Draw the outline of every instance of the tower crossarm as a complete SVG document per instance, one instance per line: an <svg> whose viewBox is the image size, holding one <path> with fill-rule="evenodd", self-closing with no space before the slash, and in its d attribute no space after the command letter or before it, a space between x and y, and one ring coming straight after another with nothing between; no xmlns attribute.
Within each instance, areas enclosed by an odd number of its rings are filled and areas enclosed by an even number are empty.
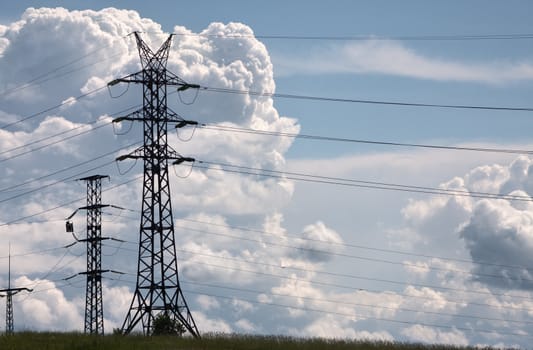
<svg viewBox="0 0 533 350"><path fill-rule="evenodd" d="M134 111L124 116L118 117L112 120L113 123L118 123L124 121L144 121L144 117L143 108Z"/></svg>
<svg viewBox="0 0 533 350"><path fill-rule="evenodd" d="M111 206L107 204L93 204L91 205L78 208L80 210L89 210L100 209L105 208Z"/></svg>
<svg viewBox="0 0 533 350"><path fill-rule="evenodd" d="M6 293L6 295L2 295L0 296L4 297L8 295L13 295L23 291L33 292L33 289L23 287L21 288L14 288L0 289L0 293Z"/></svg>
<svg viewBox="0 0 533 350"><path fill-rule="evenodd" d="M177 91L184 91L188 89L199 89L202 87L198 84L188 83L181 78L165 69L164 74L160 75L158 74L156 79L153 75L145 74L148 73L144 70L128 75L124 77L115 79L111 81L107 84L109 88L120 83L124 83L145 84L147 81L148 75L150 83L158 85L174 86L178 87Z"/></svg>
<svg viewBox="0 0 533 350"><path fill-rule="evenodd" d="M164 160L169 160L173 161L173 164L180 164L184 162L194 162L196 158L189 157L185 157L180 154L168 146L167 146L164 158ZM116 158L116 161L123 161L127 159L143 159L145 160L153 158L153 155L147 154L146 150L144 146L142 146L132 152L128 154L122 155ZM84 209L83 207L79 209Z"/></svg>
<svg viewBox="0 0 533 350"><path fill-rule="evenodd" d="M178 114L167 107L167 112L164 118L155 118L151 116L146 116L143 108L139 109L128 114L124 116L118 117L112 120L113 123L119 123L123 121L141 121L141 122L149 120L156 122L176 123L176 128L180 128L189 125L198 125L198 121L186 120Z"/></svg>

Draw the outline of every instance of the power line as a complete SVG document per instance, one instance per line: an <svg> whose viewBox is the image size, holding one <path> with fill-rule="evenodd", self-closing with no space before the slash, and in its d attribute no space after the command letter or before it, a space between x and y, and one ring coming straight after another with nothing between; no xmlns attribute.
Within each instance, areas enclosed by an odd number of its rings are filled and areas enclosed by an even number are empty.
<svg viewBox="0 0 533 350"><path fill-rule="evenodd" d="M365 257L354 255L335 252L331 252L324 250L301 247L274 242L263 241L251 238L231 235L222 233L196 229L185 227L176 226L177 228L181 228L188 231L198 232L213 235L226 237L240 240L254 242L263 244L273 246L298 250L309 252L349 258L386 264L412 267L419 268L420 266L410 263L398 262L382 259ZM442 268L432 266L428 266L428 269L434 270L464 274L474 276L523 281L533 281L530 279L523 279L490 274L476 273L461 270ZM533 299L528 297L498 293L478 291L464 290L454 288L430 285L422 284L411 284L420 287L428 287L438 289L459 291L463 292L486 295L495 295L525 299ZM339 277L346 277L360 279L367 279L366 277L348 274L332 274ZM384 282L394 284L405 284L405 282L381 279L368 279L373 281Z"/></svg>
<svg viewBox="0 0 533 350"><path fill-rule="evenodd" d="M205 34L183 33L173 33L173 35L180 36L188 36L214 38L232 39L251 38L266 40L289 40L293 41L297 40L312 41L387 41L391 40L402 41L449 41L502 40L525 40L533 39L533 34L526 33L506 34L467 35L462 34L452 35L415 35L393 36L363 35L284 35L266 35L220 34Z"/></svg>
<svg viewBox="0 0 533 350"><path fill-rule="evenodd" d="M411 107L443 108L448 109L490 110L495 111L508 111L531 112L533 111L533 107L505 107L493 106L471 105L437 104L392 101L357 99L331 97L304 95L267 92L261 92L257 91L210 87L206 86L200 86L199 88L204 91L233 94L267 97L317 101L328 102L351 103L385 105Z"/></svg>
<svg viewBox="0 0 533 350"><path fill-rule="evenodd" d="M433 255L416 253L390 249L374 247L351 243L328 241L304 237L300 237L297 235L284 233L285 236L300 240L321 243L343 247L353 248L374 251L397 254L408 256L420 257L432 259L436 259L481 265L491 266L504 268L521 269L528 269L533 270L533 268L524 266L500 264L485 261L477 262L472 260L439 256ZM257 233L271 236L275 238L280 237L273 233L263 230L253 229L249 228L224 224L219 224L212 222L190 219L178 218L175 220L197 223L243 231Z"/></svg>
<svg viewBox="0 0 533 350"><path fill-rule="evenodd" d="M528 325L529 324L533 324L533 321L521 320L515 320L500 318L479 316L475 315L449 313L443 312L429 311L418 309L414 309L399 307L394 307L381 305L360 303L322 298L295 295L293 294L277 293L270 291L265 291L235 287L223 286L215 284L184 280L183 282L187 284L210 287L211 288L224 289L233 291L251 293L268 295L278 297L294 298L312 301L313 302L324 302L339 305L344 305L369 308L374 309L382 309L387 310L420 313L431 315L444 316L487 321L492 321L505 322Z"/></svg>
<svg viewBox="0 0 533 350"><path fill-rule="evenodd" d="M18 221L18 222L10 224L11 225L27 225L38 224L56 222L64 222L64 217L63 219L59 219L41 220L37 220L25 222Z"/></svg>
<svg viewBox="0 0 533 350"><path fill-rule="evenodd" d="M355 287L341 284L312 280L304 280L296 278L259 271L250 270L224 265L220 265L209 263L202 261L194 261L196 263L221 269L229 270L259 275L272 277L289 280L310 282L309 283L326 287L353 290L365 290L370 292L387 293L387 291L373 291L365 288ZM442 287L420 284L415 284L404 282L365 277L350 275L346 275L335 273L315 270L311 270L311 272L328 275L377 282L382 282L391 284L418 287L432 289L445 289L452 292L462 292L471 293L472 291L448 287L440 288ZM484 306L488 306L492 308L500 309L502 305L496 305L485 303L469 302L468 303L472 305ZM414 298L418 298L435 301L435 297L414 296L404 293L396 293ZM478 293L472 292L476 294L503 297L509 297L513 298L516 297L502 294L486 293ZM464 304L465 300L455 300L444 298L448 302L459 304ZM512 305L511 309L531 311L533 308L516 307ZM310 272L309 270L292 267L285 267L284 269L300 270L306 272ZM240 259L225 257L218 257L227 260L235 260L245 262ZM192 255L208 255L193 251ZM263 263L253 262L248 262L252 264L263 265ZM188 251L182 250L177 250L185 253ZM527 300L527 297L522 298ZM274 264L272 267L276 267ZM283 268L278 266L277 268Z"/></svg>
<svg viewBox="0 0 533 350"><path fill-rule="evenodd" d="M29 251L24 253L12 254L11 253L11 257L21 257L33 255L38 255L52 251L61 249L65 249L69 248L75 244L77 243L75 242L72 243L67 245L56 247L49 248L38 250ZM5 259L9 258L9 256L0 256L0 259Z"/></svg>
<svg viewBox="0 0 533 350"><path fill-rule="evenodd" d="M82 135L84 135L104 127L110 124L108 121L107 123L93 127L87 130L78 133L46 144L17 154L4 158L0 159L0 163L34 152L66 141Z"/></svg>
<svg viewBox="0 0 533 350"><path fill-rule="evenodd" d="M16 188L28 185L28 184L39 181L51 176L79 167L103 158L108 156L114 154L119 151L139 144L141 142L135 142L122 147L121 147L110 152L105 153L94 158L76 164L56 171L21 183L0 189L0 193L10 191ZM88 172L89 170L85 171Z"/></svg>
<svg viewBox="0 0 533 350"><path fill-rule="evenodd" d="M86 198L82 197L56 206L48 209L43 210L39 212L21 217L13 219L9 221L4 223L0 223L0 227L12 225L14 223L28 219L37 216L68 206L85 199ZM103 192L109 191L111 190L130 183L141 178L143 176L138 176L131 179L121 183L114 186L109 187L102 191Z"/></svg>
<svg viewBox="0 0 533 350"><path fill-rule="evenodd" d="M95 125L101 122L105 122L103 126L107 125L112 124L112 122L99 119L96 119L85 124L81 124L73 128L66 130L60 132L55 134L49 135L40 139L33 140L25 144L1 151L0 155L3 154L8 153L51 139L64 135L68 133L85 127L91 125ZM20 155L29 153L69 139L70 138L64 138L55 143L52 143L46 146L31 150L31 151L16 155L12 157L6 159L0 160L0 162L6 160L14 158L20 156ZM134 106L123 110L109 115L110 116L126 112L133 109L138 108L138 106ZM87 132L91 132L99 129L94 127L83 133L76 134L75 136L79 136L84 134Z"/></svg>
<svg viewBox="0 0 533 350"><path fill-rule="evenodd" d="M435 259L447 260L484 266L485 265L506 268L518 269L522 270L529 269L533 269L525 266L499 264L487 262L477 262L470 260L437 256L407 252L396 250L372 247L347 243L334 242L302 237L296 235L284 234L286 237L300 240L344 247L349 247L366 250L375 251ZM221 236L265 244L281 246L323 254L353 258L390 264L414 267L415 268L421 268L416 263L404 262L400 262L388 260L341 253L337 253L314 248L299 247L277 243L261 241L251 238L238 236L181 226L175 226L184 230ZM264 235L268 235L274 238L280 238L274 234L266 231L247 228L213 223L204 221L179 218L177 220L211 225L224 228L257 233ZM513 278L513 277L481 273L474 273L470 271L430 266L427 266L428 269L466 274L475 276L524 281L524 278ZM135 242L127 241L123 241L126 243L136 244ZM116 214L109 213L107 214L117 216ZM533 281L526 279L525 281ZM132 209L127 210L134 211ZM127 218L134 219L132 217Z"/></svg>
<svg viewBox="0 0 533 350"><path fill-rule="evenodd" d="M80 95L76 97L71 98L64 101L59 104L53 106L35 113L17 120L0 126L0 129L6 129L12 126L23 122L28 120L39 116L43 114L59 108L65 105L72 103L73 101L77 101L87 97L98 92L107 88L107 84L103 86L99 87L88 92Z"/></svg>
<svg viewBox="0 0 533 350"><path fill-rule="evenodd" d="M63 266L59 267L59 265L66 257L70 250L70 247L68 247L65 252L59 259L43 276L43 277L37 279L37 282L26 286L31 286L31 289L34 289L39 285L45 281L45 279L53 273L57 272L65 268L65 266L71 266L72 263L76 260L80 258L84 253L78 254L80 255L75 255L72 259L65 263ZM27 295L22 301L26 300L28 297ZM53 282L55 281L51 281L49 282Z"/></svg>
<svg viewBox="0 0 533 350"><path fill-rule="evenodd" d="M87 173L104 167L111 164L115 163L115 160L113 160L83 171L79 173L72 175L68 176L64 178L51 183L46 184L28 191L6 198L0 200L0 203L2 203L15 199L19 198L38 191L60 184L64 183L66 181L74 179L83 175Z"/></svg>
<svg viewBox="0 0 533 350"><path fill-rule="evenodd" d="M206 164L210 166L194 165L195 168L220 171L231 173L292 180L324 184L373 189L400 191L404 192L467 197L477 198L513 200L531 202L533 198L528 196L514 195L510 195L463 190L457 190L429 187L399 184L371 181L308 174L292 172L287 172L236 165L231 164L197 160L198 164Z"/></svg>
<svg viewBox="0 0 533 350"><path fill-rule="evenodd" d="M294 133L280 132L228 126L211 124L202 124L197 127L207 130L232 132L278 137L284 137L322 141L344 142L351 143L357 143L392 146L410 147L463 151L490 152L495 153L526 154L533 154L532 150L513 149L495 148L473 147L449 146L411 143L404 143L385 141L366 140L360 139L334 137Z"/></svg>
<svg viewBox="0 0 533 350"><path fill-rule="evenodd" d="M359 291L364 291L372 293L379 293L390 294L394 296L398 295L416 299L435 301L436 297L421 295L413 295L403 292L394 292L383 290L376 290L333 283L320 281L303 279L259 271L249 270L233 267L227 264L221 265L209 263L204 260L194 262L207 266L234 271L249 273L257 275L279 278L292 281L307 282L313 284L330 288L335 288ZM281 266L238 258L217 255L198 252L185 249L178 249L179 252L189 254L193 256L197 255L201 256L246 263L253 265L258 265L272 268L285 270L289 269L309 273L314 273L332 276L333 277L342 277L363 280L375 281L375 279L345 274L336 273L327 271L315 270L289 266ZM472 301L468 301L469 305L476 306L493 308L501 311L501 305L496 305L488 303L483 303ZM440 297L448 303L463 305L465 300L456 300L441 296ZM523 311L533 311L533 308L519 307L512 305L506 305L506 308ZM112 246L107 244L106 246L112 248L136 253L137 251L132 249L121 247ZM431 288L434 286L424 285L420 285L421 288ZM398 284L403 284L409 286L413 284L398 282ZM464 291L457 289L456 291Z"/></svg>
<svg viewBox="0 0 533 350"><path fill-rule="evenodd" d="M74 286L71 282L65 282L64 279L60 279L56 280L51 280L47 282L51 282L55 284L57 282L64 282L63 284L59 285L54 285L54 287L50 287L42 289L37 289L32 292L32 294L37 294L53 290L61 289L61 288L69 286L77 288L84 288L83 286L79 287ZM27 294L25 298L19 301L22 303L26 301L27 299L31 299L33 295L31 295Z"/></svg>
<svg viewBox="0 0 533 350"><path fill-rule="evenodd" d="M451 325L444 325L421 322L408 321L365 315L364 317L371 320L412 325L419 325L429 327L466 331L472 333L483 333L503 335L518 336L524 338L532 338L532 336L526 333L509 332L505 332L493 330L480 329ZM289 305L270 302L265 302L252 299L248 299L223 296L205 292L200 292L189 290L186 292L189 293L208 296L220 299L234 300L236 299L258 305L265 305L286 308L314 312L322 313L341 316L352 318L356 316L355 314L307 307L302 307L294 305Z"/></svg>
<svg viewBox="0 0 533 350"><path fill-rule="evenodd" d="M233 296L229 297L196 290L186 290L187 293L206 296L233 301L238 300L248 302L257 305L261 305L274 306L305 311L309 311L342 316L353 318L355 314L344 313L335 311L319 309L290 305L268 302L259 301L254 299L247 299L240 297ZM477 332L504 335L516 335L530 337L529 335L522 333L509 333L497 331L468 328L464 328L455 326L431 324L411 321L398 320L389 318L376 317L367 315L362 315L367 319L396 323L422 325L430 327L463 330L471 332ZM233 288L190 281L183 281L188 284L202 285L214 288L225 289L246 292L259 292L246 289ZM505 322L504 320L473 316L468 315L440 313L441 316L454 316L460 318L472 318L480 320L493 321L491 320ZM302 299L321 301L321 300L307 297L294 296L286 295L288 297L296 297ZM121 279L107 278L111 280L124 282L134 284L135 282ZM505 320L511 323L519 323L528 324L531 322L525 321L521 321ZM284 296L284 295L275 293L265 293L261 292L261 294L276 296ZM358 305L354 303L347 303L322 300L326 302L332 302L340 304ZM412 310L413 312L426 313L434 313L416 310ZM372 306L376 308L388 308L380 306ZM408 311L405 309L399 308L395 310ZM434 314L440 315L436 311ZM364 306L362 303L358 306Z"/></svg>
<svg viewBox="0 0 533 350"><path fill-rule="evenodd" d="M342 242L328 241L299 236L294 234L284 233L286 237L298 240L333 245L345 248L353 248L408 256L459 262L484 266L491 266L503 268L516 269L525 270L523 269L533 270L533 268L525 266L501 264L484 261L475 261L467 259L456 258L433 255L390 249L373 247L359 244ZM188 218L176 218L175 220L209 225L229 229L255 233L263 235L271 236L274 238L280 238L277 234L263 230L225 224L220 224L212 222L192 219ZM137 219L133 217L109 213L105 213L108 215L131 219ZM130 209L121 207L120 209L135 212L141 212L138 210ZM126 241L122 242L133 244L137 244L136 242ZM197 230L188 227L185 230ZM415 263L413 267L419 267ZM202 231L200 232L208 233L208 231Z"/></svg>
<svg viewBox="0 0 533 350"><path fill-rule="evenodd" d="M87 124L81 124L73 128L54 134L45 137L40 139L33 140L25 144L1 151L0 150L0 155L3 154L8 153L39 143L65 134L85 127L91 125L97 124L99 122L97 121L92 121Z"/></svg>
<svg viewBox="0 0 533 350"><path fill-rule="evenodd" d="M49 76L60 71L63 69L73 65L96 53L113 45L114 44L108 44L89 52L66 63L58 66L52 69L47 72L14 87L0 91L0 96L5 96L10 94L27 88L33 85L38 84L60 77L67 75L80 70L108 60L117 56L119 54L85 65L57 75ZM123 36L122 39L126 38L128 36Z"/></svg>

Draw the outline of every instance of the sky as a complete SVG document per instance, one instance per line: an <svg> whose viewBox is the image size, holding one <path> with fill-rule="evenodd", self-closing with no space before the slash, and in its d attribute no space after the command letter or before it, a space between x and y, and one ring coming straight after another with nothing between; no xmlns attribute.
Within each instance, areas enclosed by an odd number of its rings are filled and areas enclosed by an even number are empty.
<svg viewBox="0 0 533 350"><path fill-rule="evenodd" d="M123 241L104 241L102 266L125 274L107 274L103 282L105 327L107 333L122 325L134 292L142 189L142 165L131 161L114 162L114 158L133 150L142 138L140 125L110 122L143 101L139 86L120 84L107 88L106 83L140 70L136 45L130 33L137 30L154 50L173 32L168 69L189 83L224 89L261 92L263 96L202 90L168 94L169 106L182 117L208 126L169 131L169 145L182 155L196 158L195 166L174 166L170 173L180 283L200 332L272 334L528 348L533 332L533 205L530 196L533 186L531 119L532 108L533 64L530 1L401 1L269 2L75 1L19 1L0 4L0 288L8 284L8 254L11 245L11 284L35 290L13 297L16 330L83 330L85 291L85 247L65 231L65 218L85 203L85 184L75 179L97 173L111 176L103 182L103 202L121 207L104 209L103 234ZM75 236L85 236L83 211L74 216ZM477 107L459 108L401 105L397 103ZM236 132L236 128L260 130L271 135ZM464 148L497 149L501 152L472 151ZM449 147L409 147L396 144L412 144ZM326 99L288 98L285 94ZM257 175L260 168L277 177ZM486 38L513 34L507 39Z"/></svg>

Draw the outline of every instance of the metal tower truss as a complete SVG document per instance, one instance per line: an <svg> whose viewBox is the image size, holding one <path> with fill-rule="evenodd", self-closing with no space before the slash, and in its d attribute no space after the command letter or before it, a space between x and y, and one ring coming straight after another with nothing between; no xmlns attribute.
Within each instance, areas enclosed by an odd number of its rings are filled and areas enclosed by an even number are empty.
<svg viewBox="0 0 533 350"><path fill-rule="evenodd" d="M86 294L85 325L84 329L86 334L91 334L104 335L104 330L102 287L101 283L103 270L101 265L102 241L102 224L101 212L103 208L109 206L101 204L102 200L101 189L101 180L109 176L99 175L96 175L79 179L87 182L87 206L80 208L87 210L87 236L86 240L87 246Z"/></svg>
<svg viewBox="0 0 533 350"><path fill-rule="evenodd" d="M6 329L5 331L7 335L13 334L14 330L14 320L13 305L12 296L20 292L25 291L31 292L34 290L27 288L11 288L11 251L9 248L8 272L8 289L0 289L0 293L6 293L4 294L0 294L0 297L6 297Z"/></svg>
<svg viewBox="0 0 533 350"><path fill-rule="evenodd" d="M200 86L187 83L166 69L172 35L164 42L157 52L153 52L140 37L138 33L134 33L137 43L142 67L141 71L110 82L110 86L120 83L135 83L143 85L143 108L113 121L118 122L125 120L143 122L144 144L129 154L118 157L117 161L129 158L143 160L144 170L143 193L139 240L137 281L133 299L122 328L123 334L129 334L140 322L144 335L151 335L154 318L161 313L170 318L172 322L177 322L195 338L200 335L185 299L179 283L170 190L168 172L168 161L175 163L195 160L180 155L167 145L167 129L169 122L179 127L197 122L184 120L167 107L167 86L176 86L180 91Z"/></svg>
<svg viewBox="0 0 533 350"><path fill-rule="evenodd" d="M110 238L106 237L102 237L102 209L111 205L102 204L102 190L101 179L110 177L103 175L93 175L78 179L87 183L87 193L86 206L78 208L67 220L66 226L67 232L71 232L78 242L86 242L87 252L87 265L86 272L79 273L79 275L86 275L86 294L85 313L84 332L87 334L104 335L103 301L101 280L102 282L102 274L110 270L102 270L101 258L102 254L102 241ZM74 234L73 224L69 220L80 210L86 210L86 239L78 239ZM77 275L68 278L72 278Z"/></svg>

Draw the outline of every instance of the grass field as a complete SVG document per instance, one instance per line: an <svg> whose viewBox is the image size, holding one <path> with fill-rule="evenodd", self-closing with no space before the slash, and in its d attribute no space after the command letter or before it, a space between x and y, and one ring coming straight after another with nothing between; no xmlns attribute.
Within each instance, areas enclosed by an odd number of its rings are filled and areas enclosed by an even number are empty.
<svg viewBox="0 0 533 350"><path fill-rule="evenodd" d="M25 332L7 336L0 336L0 350L81 350L90 349L113 350L138 350L142 349L161 350L183 349L188 350L260 350L264 349L271 350L317 350L321 349L344 350L350 349L363 350L446 350L475 349L463 347L440 345L432 345L380 342L313 339L304 339L287 337L267 336L223 335L212 334L203 336L202 339L184 338L161 336L153 337L112 335L101 337L94 337L76 333L46 333Z"/></svg>

